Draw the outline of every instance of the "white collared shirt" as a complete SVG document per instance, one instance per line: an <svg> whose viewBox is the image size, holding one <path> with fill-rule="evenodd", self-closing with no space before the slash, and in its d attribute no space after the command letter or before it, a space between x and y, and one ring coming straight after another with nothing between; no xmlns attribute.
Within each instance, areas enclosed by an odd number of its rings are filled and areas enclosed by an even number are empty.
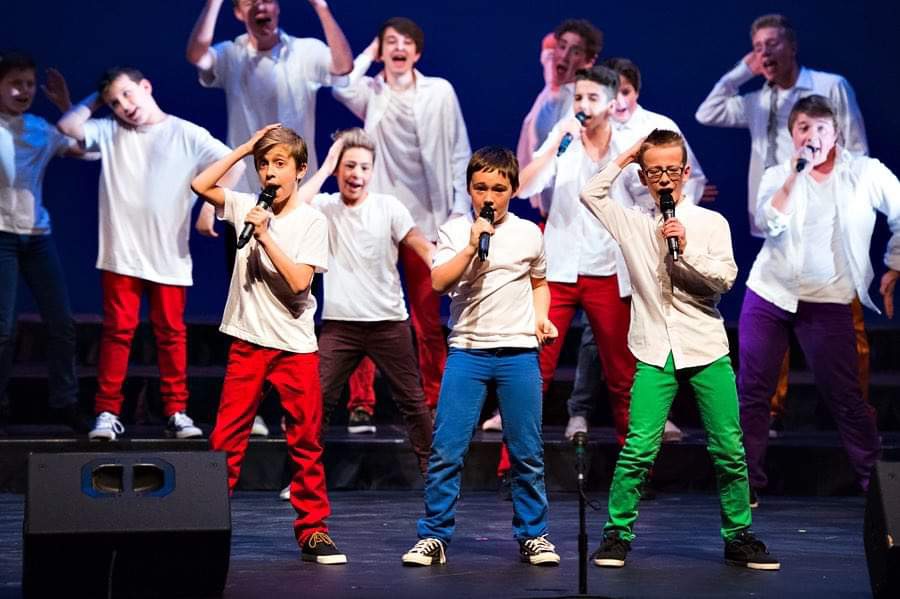
<svg viewBox="0 0 900 599"><path fill-rule="evenodd" d="M199 81L204 87L221 88L225 91L228 120L227 142L232 148L242 144L261 128L273 122L279 122L297 132L306 141L308 152L308 165L307 178L316 172L318 165L315 144L315 121L316 93L321 86L346 84L346 77L335 77L330 73L331 55L329 48L322 41L312 38L296 38L279 30L279 43L268 52L260 52L253 47L247 34L240 35L234 40L220 42L209 49L214 62L209 70L199 70ZM253 192L259 190L259 182L252 159L247 157L244 177L238 187L239 191ZM265 72L270 72L273 78L270 86L260 89L256 80Z"/></svg>
<svg viewBox="0 0 900 599"><path fill-rule="evenodd" d="M748 207L752 235L764 238L764 232L756 226L755 212L759 186L764 171L768 147L767 130L772 92L777 94L777 143L774 155L778 164L790 159L795 151L787 125L790 111L799 99L814 94L822 95L829 99L836 113L845 147L853 153L866 155L868 150L863 119L852 88L846 79L838 75L801 67L797 80L792 88L782 90L766 85L755 91L739 95L739 87L755 77L742 59L737 65L717 82L708 96L696 111L696 118L701 124L725 127L749 128L751 138L751 154L748 178Z"/></svg>
<svg viewBox="0 0 900 599"><path fill-rule="evenodd" d="M588 156L579 137L575 137L562 155L553 157L544 168L540 170L528 184L518 190L517 196L526 198L552 186L552 202L544 231L547 260L547 278L549 282L575 283L580 275L595 276L618 275L620 297L625 297L631 294L627 270L618 246L603 226L593 217L579 199L579 195L585 184L611 160L619 155L623 148L613 130L607 154L596 163ZM551 143L557 138L558 123L535 155L551 150ZM629 207L634 205L628 193L622 192L615 197Z"/></svg>
<svg viewBox="0 0 900 599"><path fill-rule="evenodd" d="M681 133L680 129L672 119L661 114L650 111L638 105L630 119L623 123L611 118L612 124L618 138L619 145L624 148L628 148L635 144L640 139L647 136L655 129L664 129ZM692 168L690 177L683 186L684 199L696 204L700 200L707 180L697 159L686 139L684 140L687 151L687 163ZM634 202L644 209L651 213L656 211L656 205L646 186L640 182L637 172L640 168L636 163L628 166L620 177L627 177L625 184Z"/></svg>
<svg viewBox="0 0 900 599"><path fill-rule="evenodd" d="M733 257L730 229L725 218L716 212L682 201L677 204L676 215L685 228L687 244L679 260L673 263L669 256L666 241L658 234L662 218L626 208L610 197L611 189L621 170L614 161L588 182L581 195L581 200L621 247L630 276L633 290L628 345L631 352L639 361L663 368L671 351L676 369L704 366L728 354L728 342L722 318L717 307L721 295L731 288L737 275L737 266Z"/></svg>
<svg viewBox="0 0 900 599"><path fill-rule="evenodd" d="M449 82L440 77L425 77L417 69L414 73L415 81L415 97L413 101L413 114L428 197L419 198L419 205L407 205L424 235L432 240L437 240L438 230L452 213L463 214L470 210L471 203L466 187L466 170L471 154L466 128L455 92ZM364 52L355 59L349 85L332 89L334 96L359 118L364 121L364 130L373 135L387 113L393 95L382 74L373 77L365 76L373 60ZM370 188L374 192L395 195L404 202L407 195L395 188L393 180L394 174L388 171L384 155L408 152L408 148L395 148L378 146Z"/></svg>
<svg viewBox="0 0 900 599"><path fill-rule="evenodd" d="M887 268L900 271L900 183L895 175L877 159L852 154L838 147L835 166L832 175L837 203L837 224L840 228L840 239L857 294L863 304L878 312L867 291L875 275L869 257L869 250L877 212L885 213L891 233L884 259ZM788 213L783 213L772 207L772 199L787 178L793 165L788 161L766 170L760 185L756 225L765 235L765 241L754 263L746 285L764 299L789 312L796 312L798 300L798 277L803 264L804 248L807 241L802 234L806 212L817 205L817 190L808 173L800 174L792 188ZM831 252L832 247L822 247L820 251Z"/></svg>

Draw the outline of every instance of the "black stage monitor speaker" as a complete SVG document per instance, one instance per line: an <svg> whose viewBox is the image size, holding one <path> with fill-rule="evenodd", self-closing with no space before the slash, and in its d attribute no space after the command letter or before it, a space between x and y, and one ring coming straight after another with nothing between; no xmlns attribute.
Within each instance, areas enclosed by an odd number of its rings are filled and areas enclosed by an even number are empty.
<svg viewBox="0 0 900 599"><path fill-rule="evenodd" d="M868 490L865 513L864 536L866 554L872 591L875 599L895 599L900 597L900 462L891 462L879 461L876 465Z"/></svg>
<svg viewBox="0 0 900 599"><path fill-rule="evenodd" d="M23 542L23 594L27 597L189 597L220 596L224 588L229 564L231 525L225 456L221 453L199 452L118 452L114 453L80 453L30 454L29 459Z"/></svg>

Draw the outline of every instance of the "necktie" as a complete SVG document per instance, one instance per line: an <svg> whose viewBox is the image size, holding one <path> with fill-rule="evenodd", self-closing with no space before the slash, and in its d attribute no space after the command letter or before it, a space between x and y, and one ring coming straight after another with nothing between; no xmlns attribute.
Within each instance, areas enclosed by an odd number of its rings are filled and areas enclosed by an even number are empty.
<svg viewBox="0 0 900 599"><path fill-rule="evenodd" d="M774 84L769 83L770 100L770 104L766 131L767 133L767 145L766 150L765 169L777 164L776 152L778 131L777 130L777 90Z"/></svg>

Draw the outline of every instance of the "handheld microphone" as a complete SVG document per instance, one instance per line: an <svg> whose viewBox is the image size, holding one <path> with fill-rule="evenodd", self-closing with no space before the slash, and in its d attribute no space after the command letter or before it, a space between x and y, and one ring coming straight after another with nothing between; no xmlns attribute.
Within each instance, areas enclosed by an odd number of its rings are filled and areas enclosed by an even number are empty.
<svg viewBox="0 0 900 599"><path fill-rule="evenodd" d="M582 431L579 431L575 433L572 441L575 449L575 468L579 483L584 480L585 470L585 456L588 439L588 434Z"/></svg>
<svg viewBox="0 0 900 599"><path fill-rule="evenodd" d="M801 173L806 167L809 161L807 158L801 157L797 159L796 170L797 173ZM814 152L815 148L811 146L805 146L810 152Z"/></svg>
<svg viewBox="0 0 900 599"><path fill-rule="evenodd" d="M266 208L270 207L274 200L278 187L273 185L268 185L260 192L256 206L262 208ZM243 248L249 241L252 236L255 226L251 223L245 223L236 245L237 249Z"/></svg>
<svg viewBox="0 0 900 599"><path fill-rule="evenodd" d="M567 149L571 143L573 139L573 135L570 133L566 133L561 141L559 146L557 152L556 156L561 156ZM575 118L583 125L587 117L583 112L579 112L575 114Z"/></svg>
<svg viewBox="0 0 900 599"><path fill-rule="evenodd" d="M487 257L489 252L490 234L484 232L480 234L479 239L477 253L479 259L482 263ZM493 224L495 216L495 212L491 202L487 202L483 206L480 212L479 217L483 218L491 224Z"/></svg>
<svg viewBox="0 0 900 599"><path fill-rule="evenodd" d="M671 191L667 190L663 190L660 194L660 209L662 213L664 222L675 217L675 203ZM678 237L671 236L666 238L669 252L672 256L674 262L678 260L680 251Z"/></svg>

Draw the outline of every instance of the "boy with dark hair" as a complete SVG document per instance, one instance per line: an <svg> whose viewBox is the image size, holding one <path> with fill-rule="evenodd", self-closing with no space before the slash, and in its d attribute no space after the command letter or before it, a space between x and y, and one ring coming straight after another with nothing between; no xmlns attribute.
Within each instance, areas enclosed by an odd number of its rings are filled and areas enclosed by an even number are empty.
<svg viewBox="0 0 900 599"><path fill-rule="evenodd" d="M405 17L394 17L381 24L377 38L356 58L348 86L333 89L334 96L364 123L364 130L374 139L380 159L374 164L370 188L372 192L394 196L409 210L416 225L428 240L437 241L439 228L453 215L466 213L469 209L465 180L466 165L471 153L464 120L453 86L444 78L425 76L415 68L424 48L424 35L418 25ZM426 401L433 411L439 395L441 377L446 359L446 345L440 314L440 300L431 287L429 270L408 246L400 245L399 257L405 276L412 323L416 335L419 365ZM366 75L373 62L382 62L383 68L373 77Z"/></svg>
<svg viewBox="0 0 900 599"><path fill-rule="evenodd" d="M442 382L425 490L425 516L418 521L418 541L402 558L403 565L426 566L446 563L445 548L453 535L463 462L490 383L494 383L505 420L504 435L512 459L514 531L519 544L521 561L536 565L558 565L559 557L548 538L548 508L544 479L540 379L537 355L539 347L554 340L559 333L546 316L550 300L546 279L542 237L537 226L508 212L509 201L518 184L518 166L514 154L505 148L487 147L474 153L467 168L466 175L474 213L483 216L485 207L493 208L493 225L483 217L470 214L449 220L440 230L440 241L431 274L434 290L451 295L450 350ZM489 253L480 260L477 256L480 236L486 232L490 237Z"/></svg>
<svg viewBox="0 0 900 599"><path fill-rule="evenodd" d="M547 258L547 277L551 298L549 317L564 339L577 309L583 309L598 344L600 363L608 389L614 424L620 443L624 442L627 426L629 397L634 371L634 360L627 348L630 285L620 250L607 232L579 201L579 194L585 183L621 151L610 117L619 82L619 74L605 67L596 66L577 72L574 90L574 102L569 116L556 125L529 165L523 171L517 196L525 198L548 188L552 188L552 201L544 230ZM543 389L547 391L553 379L562 346L561 342L545 349L539 354ZM572 411L565 434L571 438L579 430L586 430L586 412ZM561 156L558 149L567 134L573 140ZM583 124L575 116L578 112L583 116Z"/></svg>
<svg viewBox="0 0 900 599"><path fill-rule="evenodd" d="M102 159L99 192L99 248L97 266L101 271L104 316L97 377L98 387L95 403L96 422L88 438L113 440L125 430L119 418L123 399L121 391L127 372L130 347L139 318L141 297L146 292L149 297L150 318L158 348L161 394L168 435L183 439L203 435L186 413L188 394L186 371L186 329L183 318L187 287L192 284L192 264L188 246L191 212L195 198L190 189L191 178L230 150L201 127L163 112L154 100L151 83L136 68L116 67L108 70L98 82L98 91L65 113L57 125L61 131L79 141L86 150L98 150ZM90 118L104 103L112 110L114 118ZM241 167L228 174L230 179L242 175Z"/></svg>
<svg viewBox="0 0 900 599"><path fill-rule="evenodd" d="M755 225L767 235L750 273L739 323L740 367L738 381L741 403L741 418L753 497L768 483L764 468L769 422L769 406L791 330L795 333L838 428L860 489L866 489L881 447L873 408L865 401L859 379L859 365L852 304L856 301L878 312L867 291L875 275L869 258L871 239L878 211L885 214L892 234L883 259L888 269L881 279L880 289L888 317L893 316L893 293L900 268L900 181L878 160L850 153L838 142L842 125L838 113L827 98L812 94L796 102L789 115L788 124L794 147L794 157L766 170L761 181Z"/></svg>
<svg viewBox="0 0 900 599"><path fill-rule="evenodd" d="M340 192L333 194L319 194L311 198L312 205L326 216L329 235L329 270L324 276L324 303L319 341L321 360L321 377L326 426L350 375L363 358L372 358L390 384L392 395L404 419L412 448L417 457L422 475L426 472L431 445L432 429L431 413L424 399L415 358L415 351L397 265L398 249L408 245L425 264L430 266L434 247L415 226L408 209L393 196L368 191L376 156L375 141L360 128L339 132L334 139L338 155L333 173ZM324 168L309 181L309 189L318 190L329 174Z"/></svg>
<svg viewBox="0 0 900 599"><path fill-rule="evenodd" d="M656 130L617 157L586 185L580 199L620 246L629 271L633 290L628 347L637 360L627 438L618 458L609 496L609 518L604 528L604 540L590 558L600 567L623 567L633 539L640 489L658 452L665 422L680 382L691 382L709 440L708 447L717 476L726 563L755 569L776 570L781 565L750 532L751 518L746 464L744 460L736 392L723 319L716 308L721 294L729 290L737 275L728 223L720 214L683 201L683 182L691 176L683 137L674 131ZM664 197L678 207L678 218L667 218L624 208L609 195L617 176L631 162L640 165L639 176L657 203ZM679 251L677 261L666 249L668 237L677 239Z"/></svg>
<svg viewBox="0 0 900 599"><path fill-rule="evenodd" d="M215 429L210 438L211 449L227 453L229 489L236 486L265 381L276 389L285 412L285 435L290 456L295 466L290 486L290 500L297 514L293 527L303 560L321 564L344 564L347 560L331 540L325 520L330 512L321 455L322 400L314 322L317 301L310 291L314 273L328 270L328 229L324 215L307 205L303 194L314 192L298 186L305 173L308 153L304 140L291 129L271 124L194 178L192 188L216 209L217 215L239 229L246 223L253 224L253 240L239 249L220 331L233 337ZM216 185L229 169L252 155L261 186L275 191L270 211L257 205L257 196Z"/></svg>
<svg viewBox="0 0 900 599"><path fill-rule="evenodd" d="M4 403L6 387L12 368L15 335L17 290L20 274L35 298L42 320L47 326L48 350L48 402L53 420L69 425L78 432L87 432L88 427L78 408L78 384L75 369L75 327L63 271L52 234L50 216L43 202L43 180L46 167L54 156L83 157L84 153L74 140L61 134L43 118L29 113L35 96L37 66L30 55L13 51L2 51L0 55L0 404ZM49 68L44 93L62 113L71 107L66 81L58 71Z"/></svg>

